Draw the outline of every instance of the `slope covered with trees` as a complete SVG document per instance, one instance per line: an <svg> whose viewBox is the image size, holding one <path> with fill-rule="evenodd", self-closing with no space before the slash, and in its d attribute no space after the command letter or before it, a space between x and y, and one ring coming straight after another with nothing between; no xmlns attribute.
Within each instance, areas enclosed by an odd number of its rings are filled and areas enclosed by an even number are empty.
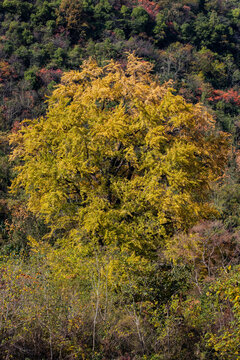
<svg viewBox="0 0 240 360"><path fill-rule="evenodd" d="M239 337L240 331L239 316L240 190L240 124L239 120L240 86L240 8L237 0L156 1L100 0L0 0L0 140L1 228L0 249L0 358L25 360L82 359L201 360L240 359Z"/></svg>
<svg viewBox="0 0 240 360"><path fill-rule="evenodd" d="M9 244L9 238L14 239L15 245L21 247L27 231L39 234L43 227L33 223L32 215L26 212L25 204L6 200L7 191L12 173L6 156L9 152L6 135L10 130L17 131L20 122L26 118L33 118L43 115L46 109L45 97L50 95L55 85L60 81L63 71L79 68L83 61L91 56L102 65L112 58L125 64L127 51L135 51L137 55L152 63L161 83L173 79L173 87L187 100L195 103L201 100L216 119L219 129L232 133L233 149L230 177L235 185L227 189L223 196L230 191L232 197L237 198L238 191L238 183L239 153L239 83L240 79L239 66L239 24L240 18L238 1L179 1L136 1L118 0L34 1L0 0L1 21L0 26L0 78L1 160L1 215L2 243ZM230 214L231 210L222 209Z"/></svg>

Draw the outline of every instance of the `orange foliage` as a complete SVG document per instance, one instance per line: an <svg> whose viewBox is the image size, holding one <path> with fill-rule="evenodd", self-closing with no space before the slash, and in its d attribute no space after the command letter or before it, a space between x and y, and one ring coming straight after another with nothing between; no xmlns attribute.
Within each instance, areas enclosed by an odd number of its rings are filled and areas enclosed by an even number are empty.
<svg viewBox="0 0 240 360"><path fill-rule="evenodd" d="M155 18L159 11L159 7L160 8L158 4L152 1L146 0L138 0L138 5L143 7L147 13L148 13L150 17Z"/></svg>
<svg viewBox="0 0 240 360"><path fill-rule="evenodd" d="M217 90L213 90L212 95L212 96L207 99L210 101L224 101L228 103L233 103L237 105L238 106L240 106L240 96L237 91L233 89L229 89L228 91Z"/></svg>
<svg viewBox="0 0 240 360"><path fill-rule="evenodd" d="M15 75L14 71L9 63L5 61L0 61L0 83L5 81L10 79L9 78L9 77L13 77Z"/></svg>

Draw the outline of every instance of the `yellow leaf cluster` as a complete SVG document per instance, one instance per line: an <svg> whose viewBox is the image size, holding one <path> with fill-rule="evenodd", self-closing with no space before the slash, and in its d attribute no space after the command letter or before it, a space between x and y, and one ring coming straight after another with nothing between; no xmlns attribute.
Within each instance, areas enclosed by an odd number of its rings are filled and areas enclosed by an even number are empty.
<svg viewBox="0 0 240 360"><path fill-rule="evenodd" d="M94 240L100 244L117 243L134 249L141 253L150 253L159 247L163 239L176 231L187 229L201 218L207 217L213 212L208 202L208 195L212 182L221 175L227 156L227 139L224 134L215 131L213 118L199 105L188 104L182 97L174 95L169 83L160 85L151 73L152 65L129 54L126 66L112 61L104 67L99 67L94 60L85 61L80 71L71 71L64 74L61 84L57 87L48 101L48 108L46 116L27 123L18 133L11 136L11 141L15 146L12 156L19 164L16 169L18 174L12 186L13 191L23 188L28 197L28 206L33 213L44 218L51 228L52 232L57 231L65 236L75 229L80 242Z"/></svg>

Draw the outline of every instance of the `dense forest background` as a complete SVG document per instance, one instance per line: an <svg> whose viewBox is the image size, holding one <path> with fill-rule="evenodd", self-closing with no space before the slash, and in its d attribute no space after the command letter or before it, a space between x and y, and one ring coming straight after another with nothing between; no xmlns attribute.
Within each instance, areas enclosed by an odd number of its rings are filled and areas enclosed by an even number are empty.
<svg viewBox="0 0 240 360"><path fill-rule="evenodd" d="M240 178L240 6L238 0L155 0L52 0L0 0L0 256L0 359L33 360L64 359L94 359L197 360L240 359ZM65 235L68 227L76 228L73 221L58 227L56 214L49 214L43 209L29 206L29 194L35 186L26 182L17 192L10 186L19 173L19 166L27 159L9 155L24 141L19 134L26 119L39 119L49 113L49 118L68 119L71 113L51 114L51 104L57 99L52 94L63 78L74 88L74 79L67 80L65 73L71 70L78 71L90 57L103 69L112 59L126 69L130 52L143 62L151 64L151 74L162 86L171 79L172 94L179 95L194 107L200 102L215 121L214 133L209 130L208 139L215 139L222 134L228 138L228 148L212 143L212 154L219 153L224 161L217 160L215 181L202 182L199 188L208 195L208 201L215 210L205 214L196 211L196 216L181 215L182 226L166 226L161 245L154 245L154 229L137 231L135 236L143 237L142 246L123 247L116 242L109 244L98 228L87 243L81 240L82 247L76 242L76 233ZM47 142L54 141L49 134L59 134L44 126L33 142L37 143L43 133ZM173 98L172 103L183 112L187 103ZM179 128L167 136L173 136L169 142L178 140ZM154 217L157 210L152 206L148 211ZM126 179L131 180L132 170L130 165ZM136 224L127 219L129 231ZM115 159L114 166L120 169L121 162ZM198 168L190 175L198 178ZM97 217L96 207L89 208ZM109 107L114 109L116 97ZM114 209L121 207L116 200ZM190 134L187 139L195 144ZM141 218L142 214L136 212L136 217ZM77 151L70 160L77 158ZM215 166L213 154L211 166ZM197 202L202 200L199 192ZM88 225L94 227L90 218ZM9 136L14 139L10 145ZM57 213L66 209L65 205ZM113 234L119 238L123 235Z"/></svg>

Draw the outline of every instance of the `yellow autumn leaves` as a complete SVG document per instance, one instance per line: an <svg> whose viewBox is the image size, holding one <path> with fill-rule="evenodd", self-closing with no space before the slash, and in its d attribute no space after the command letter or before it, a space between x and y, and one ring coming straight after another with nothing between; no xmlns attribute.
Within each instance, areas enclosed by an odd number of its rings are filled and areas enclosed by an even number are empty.
<svg viewBox="0 0 240 360"><path fill-rule="evenodd" d="M23 188L28 198L29 209L38 216L43 217L50 227L52 234L57 232L59 237L70 238L73 231L79 242L93 241L98 244L114 243L120 246L124 246L146 255L157 249L165 238L172 235L176 231L187 229L200 219L208 217L215 211L208 202L208 195L211 184L221 173L227 157L227 139L225 135L214 130L214 122L210 115L200 106L186 103L182 97L175 95L169 84L160 85L151 73L152 65L130 54L126 66L113 61L101 69L93 59L84 63L80 71L71 71L63 75L62 82L56 89L48 101L48 110L46 116L28 123L16 134L12 134L11 141L15 146L12 157L19 160L17 168L18 174L12 186L13 190Z"/></svg>

